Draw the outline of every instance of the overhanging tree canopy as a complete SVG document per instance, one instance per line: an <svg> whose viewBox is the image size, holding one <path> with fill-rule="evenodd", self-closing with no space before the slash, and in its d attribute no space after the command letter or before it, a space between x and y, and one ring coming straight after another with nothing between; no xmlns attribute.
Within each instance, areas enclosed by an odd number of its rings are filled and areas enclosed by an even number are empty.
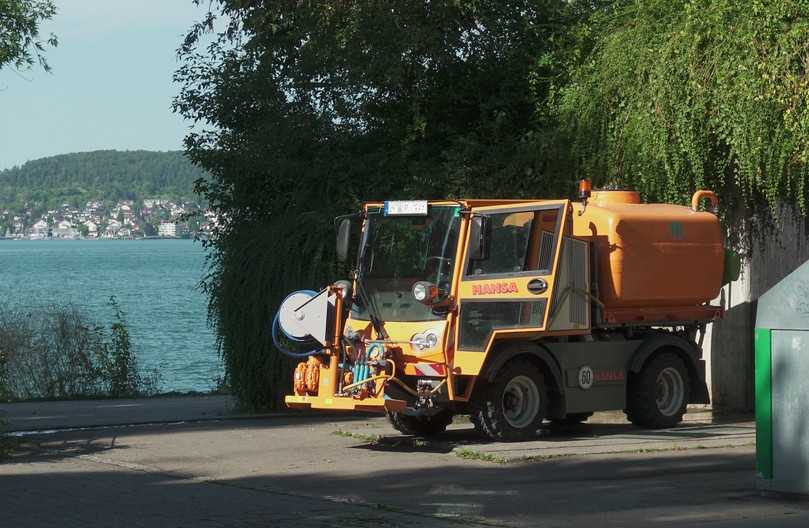
<svg viewBox="0 0 809 528"><path fill-rule="evenodd" d="M597 182L638 187L648 199L684 202L695 188L717 189L727 212L739 219L769 220L772 212L781 205L793 205L805 215L809 152L809 3L802 0L761 1L715 0L635 0L617 2L597 12L579 29L582 64L571 65L571 82L560 90L558 113L570 126L575 141L572 153L580 174L594 177Z"/></svg>
<svg viewBox="0 0 809 528"><path fill-rule="evenodd" d="M355 209L362 199L435 197L468 194L501 196L557 194L569 184L550 160L558 158L544 130L546 115L535 110L552 74L537 59L552 51L574 12L566 1L350 2L242 2L223 0L217 4L227 23L212 15L191 30L179 53L184 62L175 77L183 88L175 103L176 110L204 126L186 138L187 154L215 177L199 189L225 217L213 251L213 273L206 282L211 298L211 314L219 335L228 375L241 400L251 405L277 405L279 389L289 384L284 361L272 353L267 323L279 301L293 288L319 286L335 278L331 217Z"/></svg>
<svg viewBox="0 0 809 528"><path fill-rule="evenodd" d="M43 41L39 34L39 25L44 21L53 17L56 11L52 0L0 0L0 69L10 64L19 69L27 69L37 62L48 72L50 68L44 56L45 46L55 46L58 40L52 33Z"/></svg>

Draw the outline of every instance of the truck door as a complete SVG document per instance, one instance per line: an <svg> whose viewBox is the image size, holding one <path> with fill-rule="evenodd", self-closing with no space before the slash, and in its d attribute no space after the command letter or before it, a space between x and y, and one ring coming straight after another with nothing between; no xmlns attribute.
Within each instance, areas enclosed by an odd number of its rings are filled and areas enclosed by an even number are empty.
<svg viewBox="0 0 809 528"><path fill-rule="evenodd" d="M478 260L471 258L468 240L464 257L458 292L459 311L456 340L457 346L454 365L457 374L474 375L479 373L492 342L499 336L517 337L533 334L544 329L548 320L549 300L553 294L554 276L569 206L567 200L525 203L517 205L477 207L472 209L472 216L486 216L485 257Z"/></svg>

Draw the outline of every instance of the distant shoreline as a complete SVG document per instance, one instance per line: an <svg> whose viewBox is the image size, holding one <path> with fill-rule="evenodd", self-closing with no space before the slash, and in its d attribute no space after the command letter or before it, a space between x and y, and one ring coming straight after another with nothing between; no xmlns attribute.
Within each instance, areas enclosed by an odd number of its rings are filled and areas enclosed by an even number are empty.
<svg viewBox="0 0 809 528"><path fill-rule="evenodd" d="M205 237L194 238L196 237L172 237L146 236L148 237L126 238L40 238L36 239L7 237L0 237L0 241L11 242L17 241L20 242L64 242L87 241L131 241L154 240L181 240L202 241L209 240Z"/></svg>

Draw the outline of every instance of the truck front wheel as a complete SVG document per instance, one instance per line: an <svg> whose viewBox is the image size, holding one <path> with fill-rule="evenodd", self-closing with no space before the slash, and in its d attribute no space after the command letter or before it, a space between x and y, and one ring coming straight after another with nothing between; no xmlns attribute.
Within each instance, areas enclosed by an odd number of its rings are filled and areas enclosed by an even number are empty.
<svg viewBox="0 0 809 528"><path fill-rule="evenodd" d="M477 428L493 440L504 441L517 441L530 439L535 436L546 414L547 402L547 393L542 374L533 363L525 360L513 360L505 365L497 374L493 382L482 389L473 402L471 419Z"/></svg>
<svg viewBox="0 0 809 528"><path fill-rule="evenodd" d="M417 436L429 436L439 434L445 431L448 425L452 423L453 413L448 410L443 410L436 414L428 416L412 416L401 413L393 412L387 412L387 417L393 427L403 434Z"/></svg>
<svg viewBox="0 0 809 528"><path fill-rule="evenodd" d="M650 428L661 428L672 427L681 422L686 409L690 392L690 379L684 363L676 353L664 352L652 357L643 367L641 371L630 380L626 411L627 417L634 425Z"/></svg>

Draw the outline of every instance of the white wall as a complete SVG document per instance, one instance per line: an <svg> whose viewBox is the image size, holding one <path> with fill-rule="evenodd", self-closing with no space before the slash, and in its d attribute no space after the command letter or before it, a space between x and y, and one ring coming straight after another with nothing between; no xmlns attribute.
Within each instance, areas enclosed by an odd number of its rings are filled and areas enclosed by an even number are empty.
<svg viewBox="0 0 809 528"><path fill-rule="evenodd" d="M719 298L714 303L724 302L726 313L722 321L709 325L703 345L709 389L714 407L718 409L748 411L753 410L754 372L754 355L753 338L757 301L761 295L804 262L809 259L809 241L805 224L793 215L783 214L775 233L755 242L749 259L743 265L740 280L724 287Z"/></svg>

